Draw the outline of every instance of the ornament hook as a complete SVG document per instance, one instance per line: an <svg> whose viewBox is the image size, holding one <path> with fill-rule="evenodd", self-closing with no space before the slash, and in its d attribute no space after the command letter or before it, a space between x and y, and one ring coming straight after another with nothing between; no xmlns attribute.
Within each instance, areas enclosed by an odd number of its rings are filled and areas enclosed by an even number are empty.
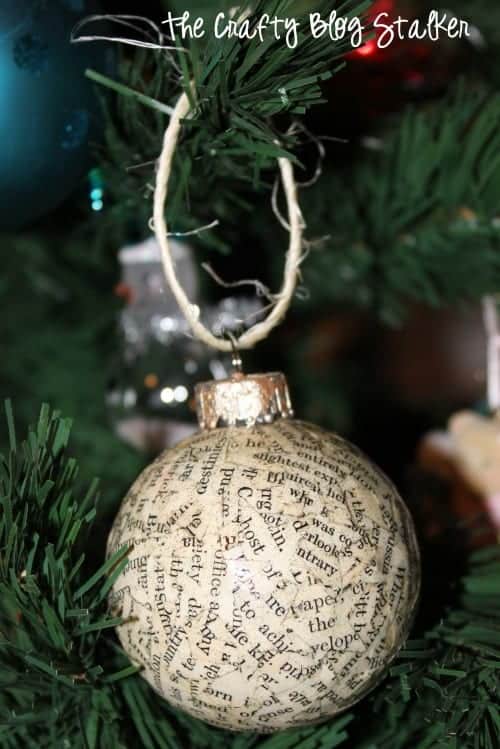
<svg viewBox="0 0 500 749"><path fill-rule="evenodd" d="M235 337L231 331L226 331L226 334L230 341L231 345L231 362L232 366L235 371L235 374L243 374L243 365L240 351L238 347L238 343Z"/></svg>

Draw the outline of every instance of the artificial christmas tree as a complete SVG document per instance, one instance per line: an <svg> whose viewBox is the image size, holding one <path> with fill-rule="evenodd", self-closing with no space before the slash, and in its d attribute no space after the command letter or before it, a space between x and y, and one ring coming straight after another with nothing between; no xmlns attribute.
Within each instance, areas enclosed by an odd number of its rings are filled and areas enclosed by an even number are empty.
<svg viewBox="0 0 500 749"><path fill-rule="evenodd" d="M107 598L129 563L126 547L105 560L106 540L121 499L146 459L121 443L106 412L105 397L121 345L116 330L120 301L112 292L120 279L116 248L148 239L157 161L174 108L183 91L188 102L171 165L167 206L161 214L171 235L189 235L196 258L211 270L199 276L205 298L217 304L226 294L257 292L268 316L279 306L283 241L294 220L303 237L293 263L299 284L287 321L266 341L245 356L248 370L286 370L300 417L346 434L402 486L420 436L469 403L395 401L380 370L380 325L402 325L415 302L439 309L476 301L500 288L499 155L498 41L491 29L498 7L490 0L473 7L452 1L450 9L470 22L473 34L450 48L432 47L434 60L447 61L436 86L421 86L410 108L397 91L396 106L372 107L369 98L369 55L353 58L349 40L313 39L308 31L309 0L259 0L241 9L250 29L265 13L302 21L296 48L277 38L234 38L168 39L162 21L170 10L180 14L186 3L151 1L140 7L146 21L124 0L121 19L108 19L105 31L97 18L76 30L74 36L126 37L115 74L87 71L102 99L106 132L95 150L99 195L92 175L56 213L24 232L3 236L2 392L14 400L19 443L10 407L3 439L0 528L0 747L206 749L224 744L235 749L298 749L343 746L353 749L413 749L417 747L495 747L499 740L498 687L500 558L495 545L460 560L422 539L422 597L411 637L384 681L357 705L321 725L292 729L267 739L255 734L230 735L169 707L145 681L120 647L114 629L133 625L108 608ZM276 159L294 164L302 219L286 209L276 178ZM313 8L327 17L332 10L363 19L374 4L330 1ZM189 9L204 18L207 30L219 10L237 19L238 9L200 0ZM351 99L367 102L368 118L345 96L342 62L356 67ZM334 319L346 321L342 348L320 342ZM81 493L75 456L85 479L102 475L102 500L96 504L94 490ZM74 420L72 443L68 443L69 423L44 407L38 425L30 429L40 402L47 401ZM411 16L427 13L424 3L411 2ZM388 80L406 80L407 75L388 71ZM102 2L104 12L117 13L116 4ZM464 78L447 86L460 69Z"/></svg>

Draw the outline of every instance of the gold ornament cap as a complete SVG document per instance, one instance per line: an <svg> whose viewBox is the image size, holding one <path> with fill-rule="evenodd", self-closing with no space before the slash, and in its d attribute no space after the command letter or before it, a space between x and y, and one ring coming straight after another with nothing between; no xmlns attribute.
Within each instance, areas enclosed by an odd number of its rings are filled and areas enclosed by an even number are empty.
<svg viewBox="0 0 500 749"><path fill-rule="evenodd" d="M282 372L246 375L236 371L229 379L215 380L198 384L195 389L196 406L199 425L202 430L212 430L216 428L242 426L249 427L259 424L269 424L281 418L293 418L293 411L287 381Z"/></svg>

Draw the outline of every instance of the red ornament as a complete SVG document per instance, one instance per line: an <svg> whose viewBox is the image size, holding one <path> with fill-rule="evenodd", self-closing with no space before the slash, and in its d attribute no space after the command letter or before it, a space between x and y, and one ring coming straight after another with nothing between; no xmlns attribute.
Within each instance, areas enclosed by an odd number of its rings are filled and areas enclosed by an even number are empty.
<svg viewBox="0 0 500 749"><path fill-rule="evenodd" d="M356 57L370 57L377 53L378 49L377 43L376 39L371 39L360 47L354 50L351 54L351 56Z"/></svg>
<svg viewBox="0 0 500 749"><path fill-rule="evenodd" d="M387 14L383 22L389 24L395 20L395 4L393 0L376 0L370 9L366 16L366 21L370 24L383 14ZM382 33L382 29L376 29L372 32L376 35L360 47L356 48L348 57L357 58L364 58L373 57L378 54L383 55L387 50L380 49L378 45L378 41Z"/></svg>
<svg viewBox="0 0 500 749"><path fill-rule="evenodd" d="M362 91L362 96L356 97L352 111L361 122L364 129L369 121L404 108L409 101L435 96L445 91L454 75L458 71L460 46L452 40L442 39L440 43L426 39L401 38L395 31L393 40L388 45L387 28L401 19L412 22L421 15L422 8L413 0L376 0L363 20L369 38L363 45L352 50L348 55L346 69L330 83L332 93L331 98L334 106L341 106L344 112L348 112L353 90ZM378 28L369 29L378 19Z"/></svg>

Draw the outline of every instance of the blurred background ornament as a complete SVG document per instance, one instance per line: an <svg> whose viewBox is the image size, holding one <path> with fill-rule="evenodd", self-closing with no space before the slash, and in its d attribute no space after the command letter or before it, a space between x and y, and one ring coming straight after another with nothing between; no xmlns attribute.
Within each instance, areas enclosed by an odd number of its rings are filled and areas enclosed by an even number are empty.
<svg viewBox="0 0 500 749"><path fill-rule="evenodd" d="M353 134L364 135L373 131L380 120L400 111L410 102L432 99L443 94L460 69L460 59L463 49L459 42L443 36L437 43L428 39L399 39L397 35L389 46L381 49L379 41L384 30L383 24L390 26L400 17L412 21L417 19L426 20L428 13L418 0L375 0L365 13L366 27L379 17L379 27L364 44L356 48L346 56L347 64L344 69L325 84L324 90L329 103L310 114L308 119L312 131L352 138ZM351 96L354 89L359 93L356 97ZM331 133L333 121L335 125L335 132Z"/></svg>
<svg viewBox="0 0 500 749"><path fill-rule="evenodd" d="M410 22L419 21L423 28L428 19L429 11L422 3L415 0L374 0L367 13L368 22L377 22L377 27L373 33L373 37L349 55L351 62L356 62L363 66L365 75L368 67L372 67L372 82L375 86L375 90L371 91L371 103L374 113L378 110L382 112L397 109L409 98L434 95L443 91L449 84L451 74L457 63L458 45L443 34L438 43L428 38L400 38L398 28L395 24L400 17ZM387 43L388 36L387 27L392 27L394 35L390 44ZM407 34L411 24L406 24L401 27L402 36ZM358 65L358 75L362 72Z"/></svg>
<svg viewBox="0 0 500 749"><path fill-rule="evenodd" d="M166 285L159 248L155 238L151 237L141 243L124 247L118 254L123 274L115 292L126 301L121 317L121 322L125 343L125 356L128 362L146 353L153 339L165 345L181 333L187 333L188 329L179 312L177 302ZM197 270L191 246L184 242L172 240L172 252L177 272L189 298L196 304L198 296Z"/></svg>
<svg viewBox="0 0 500 749"><path fill-rule="evenodd" d="M166 283L161 261L160 250L155 238L151 237L143 242L125 247L120 251L121 279L114 292L123 299L124 305L120 318L120 326L123 343L123 356L115 367L117 374L108 391L107 402L116 433L126 442L153 456L196 431L197 423L192 397L194 385L205 379L224 379L231 371L231 356L210 350L191 336L189 327ZM204 323L217 335L235 333L257 321L263 306L260 300L243 297L228 297L214 305L204 305ZM191 245L183 241L170 240L179 281L194 304L200 303L197 270Z"/></svg>
<svg viewBox="0 0 500 749"><path fill-rule="evenodd" d="M500 416L497 410L492 416L485 416L468 411L463 411L453 416L449 423L449 430L453 443L457 464L464 477L473 488L482 498L488 515L500 535Z"/></svg>
<svg viewBox="0 0 500 749"><path fill-rule="evenodd" d="M105 184L103 175L101 169L97 168L92 168L88 174L89 192L89 200L92 211L99 212L103 210L105 202Z"/></svg>
<svg viewBox="0 0 500 749"><path fill-rule="evenodd" d="M449 417L447 431L432 431L425 435L419 444L417 460L422 474L424 490L422 494L419 511L423 521L422 526L427 536L438 540L446 530L455 530L455 543L458 538L467 549L496 543L500 535L500 319L496 298L488 297L483 300L484 335L480 339L486 338L486 349L487 415L469 410L462 410Z"/></svg>
<svg viewBox="0 0 500 749"><path fill-rule="evenodd" d="M446 548L450 554L454 551L462 558L466 551L496 543L500 529L498 503L491 502L489 496L470 480L468 472L464 470L461 453L466 445L467 438L464 424L452 420L447 430L429 431L421 440L417 450L415 478L415 496L411 508L423 536L438 549Z"/></svg>
<svg viewBox="0 0 500 749"><path fill-rule="evenodd" d="M84 75L87 66L112 73L114 53L112 46L99 43L88 45L71 45L70 38L72 27L84 15L96 12L99 6L91 0L1 0L0 12L0 229L19 228L50 212L74 190L89 166L89 144L98 138L100 126L100 102L94 86Z"/></svg>

